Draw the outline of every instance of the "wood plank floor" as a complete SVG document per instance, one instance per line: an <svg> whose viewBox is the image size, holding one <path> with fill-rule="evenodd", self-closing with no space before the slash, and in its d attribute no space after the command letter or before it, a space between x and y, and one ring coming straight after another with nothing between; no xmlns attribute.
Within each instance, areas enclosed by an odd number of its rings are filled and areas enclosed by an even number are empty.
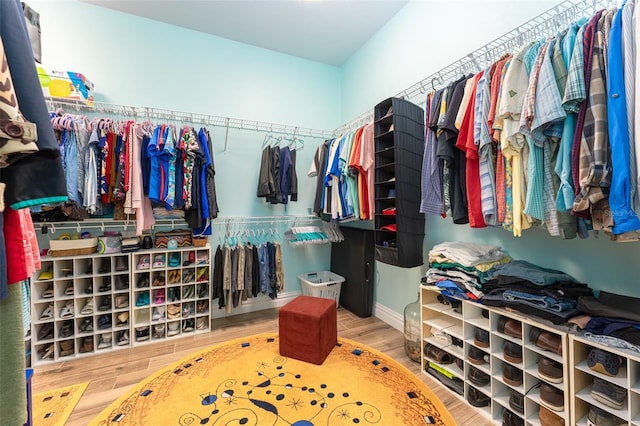
<svg viewBox="0 0 640 426"><path fill-rule="evenodd" d="M276 308L264 311L212 320L212 332L113 352L34 368L32 383L34 393L87 381L91 381L66 426L84 426L130 387L161 368L186 356L199 349L231 339L261 333L276 332L278 327L278 312ZM404 353L404 334L375 317L361 318L341 307L338 310L338 333L340 337L356 340L392 357L419 376L447 406L459 425L488 425L493 424L446 389L435 380L420 371L420 365L411 361Z"/></svg>

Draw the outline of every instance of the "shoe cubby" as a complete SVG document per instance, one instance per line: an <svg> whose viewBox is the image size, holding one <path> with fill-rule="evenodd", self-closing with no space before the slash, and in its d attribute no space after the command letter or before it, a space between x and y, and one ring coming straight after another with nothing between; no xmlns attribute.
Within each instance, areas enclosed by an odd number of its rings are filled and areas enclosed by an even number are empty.
<svg viewBox="0 0 640 426"><path fill-rule="evenodd" d="M32 337L30 341L33 365L84 356L188 334L210 331L210 295L211 253L208 247L186 247L175 250L154 249L129 253L97 254L59 257L42 256L40 269L31 277Z"/></svg>
<svg viewBox="0 0 640 426"><path fill-rule="evenodd" d="M442 332L454 331L453 335L461 337L464 370L461 376L465 383L464 399L471 408L486 415L491 422L502 424L506 412L511 424L542 425L540 418L541 408L546 420L552 415L556 423L564 421L565 426L572 425L569 371L569 337L563 329L540 323L531 318L498 307L486 306L470 300L461 300L452 304L452 300L444 297L435 286L421 285L422 351L423 372L427 370L428 363L433 361L425 352L428 344L437 345L445 351L452 353L444 342ZM479 394L469 394L472 388L491 397L490 408L476 406L469 401ZM545 398L555 395L556 408L560 405L561 411L550 410L541 395L541 388L544 384ZM484 384L478 384L478 376L483 373L490 379ZM539 375L541 359L546 375ZM446 371L453 372L456 367L445 365ZM636 380L640 384L640 374Z"/></svg>
<svg viewBox="0 0 640 426"><path fill-rule="evenodd" d="M599 423L622 425L640 425L640 353L625 348L617 347L591 340L583 335L570 335L569 351L573 379L571 383L572 405L572 416L575 425L587 425L590 419L593 424Z"/></svg>

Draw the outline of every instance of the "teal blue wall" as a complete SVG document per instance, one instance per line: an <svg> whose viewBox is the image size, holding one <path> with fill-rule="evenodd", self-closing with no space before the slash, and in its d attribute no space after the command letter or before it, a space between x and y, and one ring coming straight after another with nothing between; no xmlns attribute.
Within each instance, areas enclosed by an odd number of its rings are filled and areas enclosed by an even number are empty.
<svg viewBox="0 0 640 426"><path fill-rule="evenodd" d="M118 104L154 107L331 130L340 124L340 68L334 67L194 31L117 12L76 1L60 1L34 0L27 3L41 14L43 54L43 65L50 69L82 72L96 84L97 100Z"/></svg>
<svg viewBox="0 0 640 426"><path fill-rule="evenodd" d="M339 68L132 16L75 1L33 1L28 3L41 14L43 54L43 65L49 69L81 72L95 84L97 101L134 106L143 106L330 130L340 125L340 72ZM298 153L299 200L286 207L269 205L255 195L264 133L250 130L229 129L227 151L224 151L225 128L208 126L212 135L220 216L254 217L258 216L307 215L313 203L315 180L306 176L316 148L322 139L304 138L305 148ZM284 243L285 292L300 290L297 274L329 269L330 245L289 246ZM277 231L281 241L286 225L266 225L266 229ZM215 234L210 240L213 246L220 240Z"/></svg>
<svg viewBox="0 0 640 426"><path fill-rule="evenodd" d="M426 77L557 4L553 1L510 1L489 0L485 1L411 1L342 67L342 93L343 121L347 121L371 108L381 100L397 94ZM525 259L542 266L564 270L595 289L604 289L627 295L640 296L640 287L638 283L640 246L636 243L623 244L610 242L605 235L582 240L565 241L548 236L544 230L523 231L523 238L515 238L502 229L471 230L467 225L455 225L448 219L428 215L426 222L425 255L432 246L443 241L473 241L500 245L515 258ZM419 280L427 267L404 269L378 263L375 293L377 302L401 314L406 304L414 300Z"/></svg>

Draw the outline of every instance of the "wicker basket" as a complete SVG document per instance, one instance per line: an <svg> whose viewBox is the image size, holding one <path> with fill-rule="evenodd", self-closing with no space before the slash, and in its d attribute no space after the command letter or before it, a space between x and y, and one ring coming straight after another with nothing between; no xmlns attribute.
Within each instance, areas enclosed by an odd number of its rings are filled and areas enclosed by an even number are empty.
<svg viewBox="0 0 640 426"><path fill-rule="evenodd" d="M96 246L92 247L82 248L77 249L57 250L49 250L48 254L55 257L72 256L92 254L97 252Z"/></svg>
<svg viewBox="0 0 640 426"><path fill-rule="evenodd" d="M94 238L71 240L50 240L49 243L50 248L49 253L52 256L66 256L83 255L96 253L98 240L95 236Z"/></svg>
<svg viewBox="0 0 640 426"><path fill-rule="evenodd" d="M197 237L193 236L192 239L192 243L194 247L205 247L208 241L208 238L206 237Z"/></svg>

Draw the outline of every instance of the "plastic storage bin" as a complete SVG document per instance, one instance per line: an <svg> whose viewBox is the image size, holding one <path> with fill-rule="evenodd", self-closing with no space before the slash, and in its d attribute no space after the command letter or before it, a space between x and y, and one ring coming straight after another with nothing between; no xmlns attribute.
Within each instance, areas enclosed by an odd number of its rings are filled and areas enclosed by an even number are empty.
<svg viewBox="0 0 640 426"><path fill-rule="evenodd" d="M303 295L330 299L334 299L337 307L340 297L340 293L342 284L345 280L345 278L330 271L321 271L298 275L300 281L302 293Z"/></svg>

